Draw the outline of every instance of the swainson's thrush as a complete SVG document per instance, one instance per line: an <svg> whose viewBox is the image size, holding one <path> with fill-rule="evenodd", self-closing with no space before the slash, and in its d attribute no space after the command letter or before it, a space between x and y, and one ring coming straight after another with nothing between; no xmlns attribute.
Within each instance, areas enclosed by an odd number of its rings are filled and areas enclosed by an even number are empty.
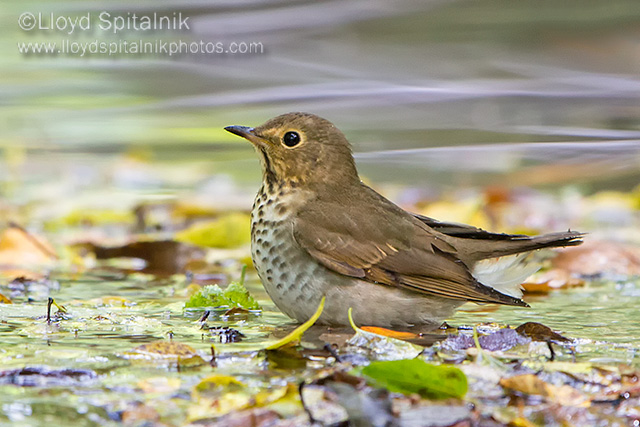
<svg viewBox="0 0 640 427"><path fill-rule="evenodd" d="M568 231L533 237L492 233L470 226L442 222L405 211L370 188L359 179L349 143L343 133L327 120L308 113L289 113L277 117L256 128L230 126L225 129L252 142L260 156L263 174L263 183L254 203L251 215L252 259L266 290L279 309L289 316L303 322L312 315L324 294L327 302L319 323L334 325L347 325L347 311L352 306L354 319L358 324L397 327L437 325L457 307L466 301L524 306L520 284L533 271L521 262L528 252L542 248L579 245L582 233Z"/></svg>

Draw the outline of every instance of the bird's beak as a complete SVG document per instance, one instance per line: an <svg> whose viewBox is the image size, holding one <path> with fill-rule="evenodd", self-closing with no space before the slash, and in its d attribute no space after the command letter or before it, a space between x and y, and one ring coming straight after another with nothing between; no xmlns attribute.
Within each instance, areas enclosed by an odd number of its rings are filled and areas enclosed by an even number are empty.
<svg viewBox="0 0 640 427"><path fill-rule="evenodd" d="M246 139L252 143L259 146L266 147L267 143L264 139L254 133L254 128L243 126L235 126L228 126L224 128L226 130L231 133L242 137Z"/></svg>

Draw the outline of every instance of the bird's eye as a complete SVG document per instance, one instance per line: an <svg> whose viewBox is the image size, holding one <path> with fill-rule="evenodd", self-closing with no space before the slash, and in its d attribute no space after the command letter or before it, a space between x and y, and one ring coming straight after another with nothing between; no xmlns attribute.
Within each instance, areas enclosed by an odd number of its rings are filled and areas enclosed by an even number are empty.
<svg viewBox="0 0 640 427"><path fill-rule="evenodd" d="M287 146L288 147L294 147L299 144L301 140L300 135L296 132L290 131L285 133L282 139L283 144Z"/></svg>

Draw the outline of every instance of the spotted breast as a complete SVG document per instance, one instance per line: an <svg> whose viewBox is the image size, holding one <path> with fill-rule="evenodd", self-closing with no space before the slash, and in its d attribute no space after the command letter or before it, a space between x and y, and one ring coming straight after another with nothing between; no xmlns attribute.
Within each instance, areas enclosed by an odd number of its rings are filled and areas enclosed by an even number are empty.
<svg viewBox="0 0 640 427"><path fill-rule="evenodd" d="M311 286L317 286L314 279L323 267L313 262L311 258L296 242L293 235L293 223L296 207L301 205L307 197L306 192L296 190L295 186L269 183L262 186L255 199L251 213L251 238L252 260L265 289L278 308L289 316L302 321L307 320L309 312L313 312L319 303L318 292L312 292Z"/></svg>

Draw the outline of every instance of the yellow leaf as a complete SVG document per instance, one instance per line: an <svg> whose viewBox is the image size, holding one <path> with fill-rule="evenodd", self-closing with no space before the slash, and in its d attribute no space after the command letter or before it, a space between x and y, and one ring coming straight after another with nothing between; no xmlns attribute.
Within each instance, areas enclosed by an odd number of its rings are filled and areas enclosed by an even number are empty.
<svg viewBox="0 0 640 427"><path fill-rule="evenodd" d="M85 302L84 303L91 306L98 307L127 307L133 305L133 303L125 298L117 296L103 296L101 297L92 299Z"/></svg>
<svg viewBox="0 0 640 427"><path fill-rule="evenodd" d="M241 213L236 213L223 216L213 221L201 222L194 225L176 234L175 239L180 242L193 244L201 247L224 248L232 248L244 245L250 242L250 219L249 215Z"/></svg>
<svg viewBox="0 0 640 427"><path fill-rule="evenodd" d="M224 390L228 392L232 390L236 391L239 389L244 388L244 384L231 375L215 374L201 380L192 390L192 399L196 401L202 397L202 393L207 392L221 391Z"/></svg>
<svg viewBox="0 0 640 427"><path fill-rule="evenodd" d="M146 344L140 345L133 350L138 353L145 353L169 356L192 356L196 354L195 349L191 346L174 341L169 341L159 340Z"/></svg>
<svg viewBox="0 0 640 427"><path fill-rule="evenodd" d="M311 327L318 319L322 313L324 307L325 301L325 297L323 296L317 310L310 319L298 327L293 331L289 334L275 343L267 347L266 346L266 350L274 350L279 348L287 344L295 341L299 341L305 331Z"/></svg>
<svg viewBox="0 0 640 427"><path fill-rule="evenodd" d="M159 377L152 377L144 379L138 381L136 385L145 393L162 393L166 394L175 392L180 388L181 382L179 378Z"/></svg>

